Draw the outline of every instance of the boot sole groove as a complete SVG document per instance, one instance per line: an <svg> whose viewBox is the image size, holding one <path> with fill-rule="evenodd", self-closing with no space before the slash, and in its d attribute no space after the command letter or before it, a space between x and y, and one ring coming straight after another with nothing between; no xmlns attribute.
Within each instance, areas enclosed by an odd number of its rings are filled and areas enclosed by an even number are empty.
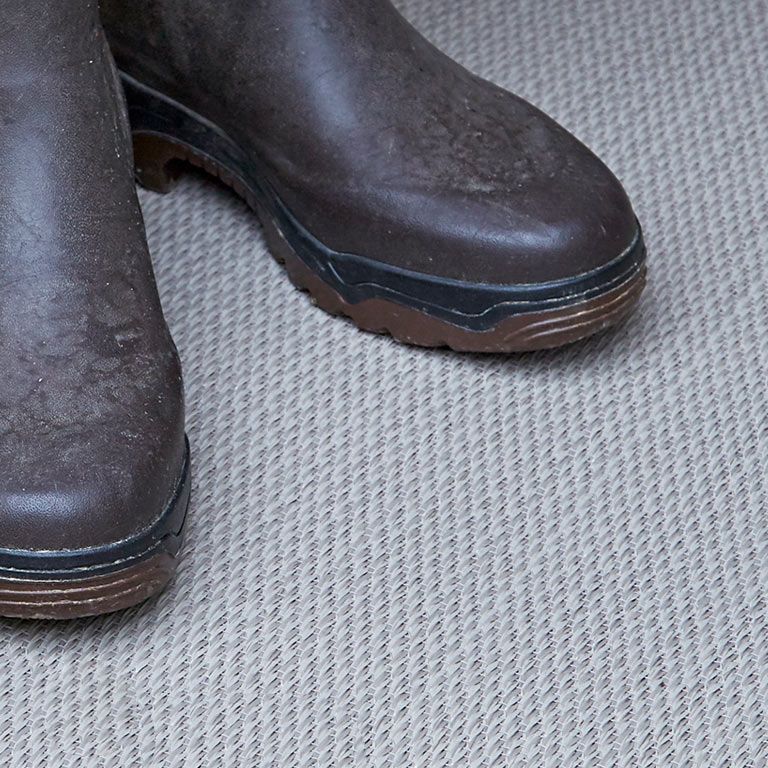
<svg viewBox="0 0 768 768"><path fill-rule="evenodd" d="M35 581L7 578L0 578L0 615L7 618L62 620L93 616L125 609L141 603L163 590L173 577L176 569L176 558L166 553L160 553L142 562L123 569L112 574L74 580Z"/></svg>

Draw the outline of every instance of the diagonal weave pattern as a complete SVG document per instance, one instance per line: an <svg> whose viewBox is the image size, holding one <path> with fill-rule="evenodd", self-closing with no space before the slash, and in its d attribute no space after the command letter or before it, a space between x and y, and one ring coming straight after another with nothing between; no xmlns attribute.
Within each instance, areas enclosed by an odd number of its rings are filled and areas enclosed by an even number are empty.
<svg viewBox="0 0 768 768"><path fill-rule="evenodd" d="M478 766L759 768L768 762L768 470L766 293L768 110L768 52L764 0L641 0L630 4L607 0L403 0L402 8L438 45L474 69L534 100L591 144L623 178L647 230L652 282L639 311L622 329L563 351L501 360L409 349L359 331L312 308L266 255L257 222L234 196L199 177L188 177L171 197L141 194L165 305L186 366L190 433L196 456L196 493L185 553L175 585L157 601L128 613L69 625L0 623L0 764L19 767L234 766L261 768Z"/></svg>

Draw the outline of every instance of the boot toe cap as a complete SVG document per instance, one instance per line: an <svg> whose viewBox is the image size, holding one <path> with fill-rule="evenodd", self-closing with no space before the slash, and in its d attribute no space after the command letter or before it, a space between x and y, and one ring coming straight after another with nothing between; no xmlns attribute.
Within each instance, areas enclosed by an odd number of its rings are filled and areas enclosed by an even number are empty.
<svg viewBox="0 0 768 768"><path fill-rule="evenodd" d="M46 474L44 479L32 479L22 484L3 483L0 489L0 549L8 551L75 551L110 546L133 537L152 526L162 515L179 481L165 482L169 490L163 494L158 484L146 484L137 479L141 471L135 468L136 476L129 476L130 472L114 471L110 468L105 471L93 470L89 477L59 475L58 480ZM174 473L180 476L180 469Z"/></svg>
<svg viewBox="0 0 768 768"><path fill-rule="evenodd" d="M0 552L78 552L114 546L141 535L161 519L176 493L186 464L187 452L182 420L172 418L162 427L141 429L134 433L102 426L77 436L65 429L55 429L47 434L5 435L0 442L0 460L5 468L0 480Z"/></svg>

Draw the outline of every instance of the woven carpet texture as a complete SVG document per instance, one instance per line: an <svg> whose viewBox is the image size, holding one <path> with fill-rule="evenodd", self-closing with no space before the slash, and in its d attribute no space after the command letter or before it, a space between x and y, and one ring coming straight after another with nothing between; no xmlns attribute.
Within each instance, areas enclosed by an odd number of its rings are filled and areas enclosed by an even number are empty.
<svg viewBox="0 0 768 768"><path fill-rule="evenodd" d="M292 287L265 249L258 223L238 198L201 176L189 175L171 195L141 194L164 304L184 361L196 475L187 543L176 582L161 598L130 612L71 624L0 622L0 766L44 767L456 768L762 768L768 764L768 334L768 219L768 12L764 0L401 0L402 11L433 41L470 68L534 101L589 143L623 179L645 228L650 248L650 285L637 313L619 329L562 351L507 358L466 356L407 348L325 315Z"/></svg>

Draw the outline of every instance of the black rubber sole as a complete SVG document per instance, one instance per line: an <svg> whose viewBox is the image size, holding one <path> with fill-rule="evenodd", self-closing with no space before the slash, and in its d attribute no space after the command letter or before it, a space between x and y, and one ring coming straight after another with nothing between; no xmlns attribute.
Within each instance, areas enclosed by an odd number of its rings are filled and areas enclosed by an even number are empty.
<svg viewBox="0 0 768 768"><path fill-rule="evenodd" d="M594 271L570 279L532 285L493 285L457 281L398 268L362 256L334 251L315 238L292 214L266 180L257 160L247 154L217 126L169 98L123 74L137 157L137 174L141 183L157 191L168 191L173 176L178 173L176 160L187 160L219 176L242 195L275 230L281 262L294 257L301 263L293 271L294 281L318 297L314 276L339 299L317 303L356 319L350 307L378 307L370 322L357 323L372 330L383 330L412 343L433 346L434 328L426 335L414 328L423 322L414 315L411 332L395 333L382 320L392 312L381 310L383 303L403 308L451 327L442 333L450 347L503 352L556 345L582 337L613 323L628 307L617 313L615 295L637 299L645 277L645 246L639 225L634 242L611 262ZM545 334L538 347L534 342L514 341L527 324L534 328L554 318L562 328L572 316L575 332ZM450 343L454 330L477 335L477 339ZM605 304L606 318L599 318L599 307ZM376 311L382 318L381 328L376 328ZM304 270L309 274L296 281L296 274ZM584 325L584 311L594 319Z"/></svg>

